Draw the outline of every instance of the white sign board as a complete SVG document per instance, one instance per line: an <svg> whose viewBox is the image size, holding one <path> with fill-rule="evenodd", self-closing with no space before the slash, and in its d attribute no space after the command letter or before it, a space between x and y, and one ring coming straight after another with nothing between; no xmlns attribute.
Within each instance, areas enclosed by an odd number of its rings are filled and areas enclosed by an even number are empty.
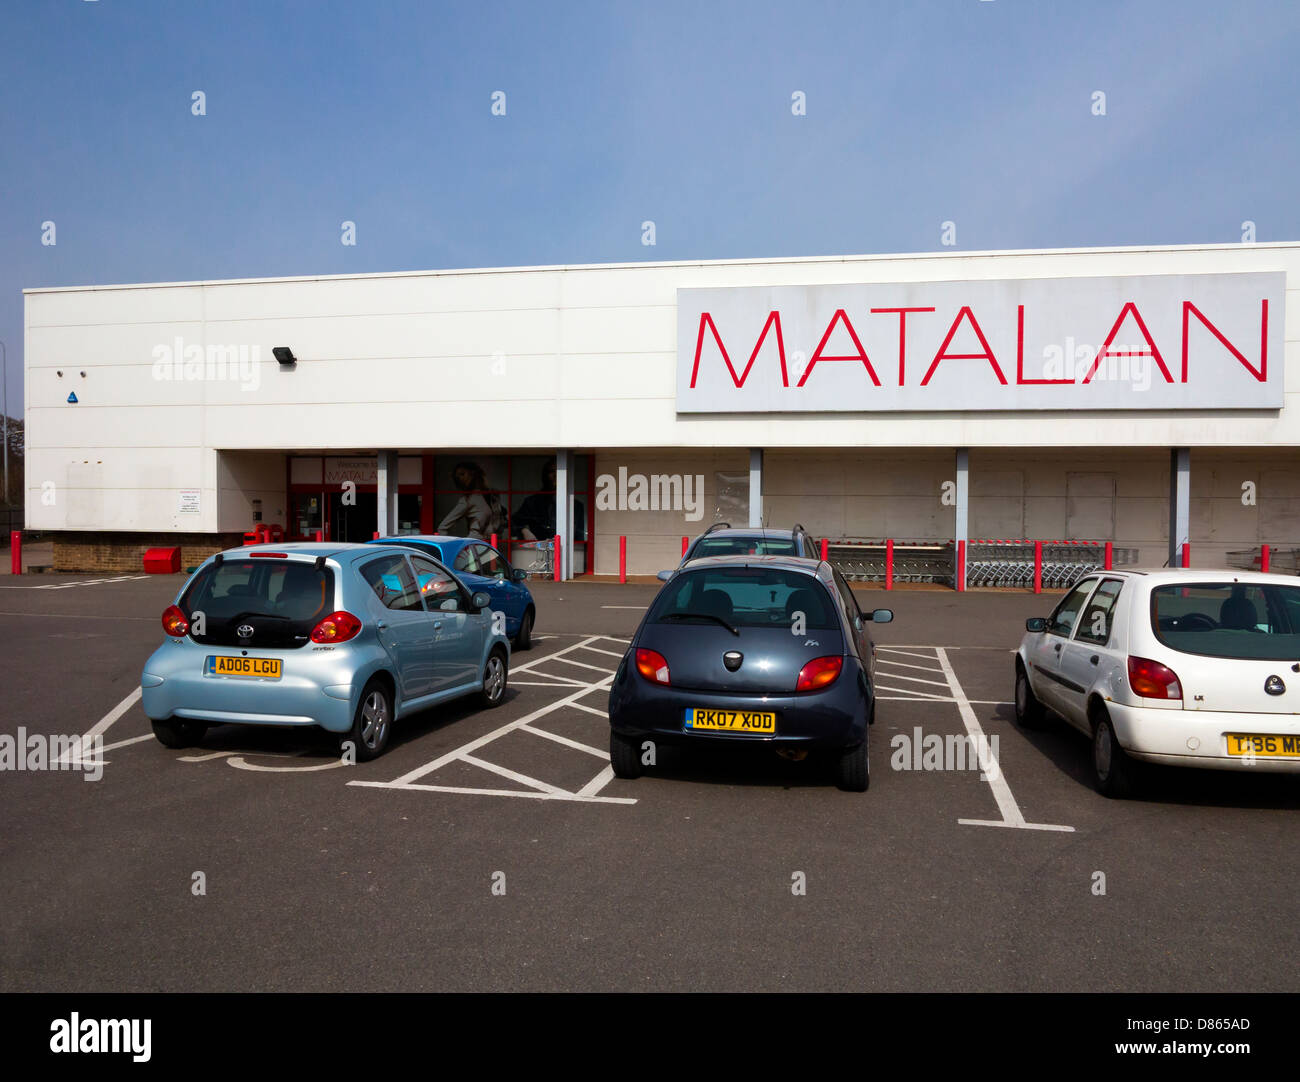
<svg viewBox="0 0 1300 1082"><path fill-rule="evenodd" d="M1159 410L1200 409L1279 409L1283 406L1285 272L1259 273L686 289L678 290L677 411L684 412Z"/></svg>
<svg viewBox="0 0 1300 1082"><path fill-rule="evenodd" d="M200 489L185 489L178 492L178 514L200 514Z"/></svg>
<svg viewBox="0 0 1300 1082"><path fill-rule="evenodd" d="M326 457L324 460L323 483L330 486L349 482L356 484L372 485L377 483L378 465L377 456L358 458Z"/></svg>

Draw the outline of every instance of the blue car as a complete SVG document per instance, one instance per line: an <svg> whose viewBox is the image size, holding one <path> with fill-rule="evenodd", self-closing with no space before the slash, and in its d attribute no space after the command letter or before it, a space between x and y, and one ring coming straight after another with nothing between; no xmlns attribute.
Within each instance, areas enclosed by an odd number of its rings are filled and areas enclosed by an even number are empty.
<svg viewBox="0 0 1300 1082"><path fill-rule="evenodd" d="M473 694L487 707L499 706L505 694L510 654L508 639L494 628L492 600L485 591L472 590L427 554L409 549L377 549L365 544L291 544L237 548L216 554L199 567L161 617L167 639L146 662L141 676L142 704L158 741L170 748L196 745L211 724L318 726L343 737L359 761L373 759L386 749L392 721L418 710Z"/></svg>
<svg viewBox="0 0 1300 1082"><path fill-rule="evenodd" d="M506 633L516 650L529 650L536 616L534 599L525 583L528 574L520 569L513 569L502 554L486 542L476 538L433 534L429 535L404 535L379 538L367 543L374 545L398 545L424 552L450 569L472 591L483 591L489 594L494 609L504 614Z"/></svg>

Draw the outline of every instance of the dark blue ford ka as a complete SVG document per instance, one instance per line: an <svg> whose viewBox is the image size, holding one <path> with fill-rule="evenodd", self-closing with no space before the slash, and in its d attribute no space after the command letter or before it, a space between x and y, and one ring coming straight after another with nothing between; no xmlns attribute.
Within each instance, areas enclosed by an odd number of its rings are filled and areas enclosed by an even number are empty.
<svg viewBox="0 0 1300 1082"><path fill-rule="evenodd" d="M787 753L820 752L832 755L840 789L866 791L869 781L868 728L875 716L875 651L868 624L892 621L891 609L862 613L845 579L825 561L783 556L729 556L694 560L677 571L652 602L615 674L610 694L611 764L616 777L633 779L643 773L653 742L722 746L763 744Z"/></svg>

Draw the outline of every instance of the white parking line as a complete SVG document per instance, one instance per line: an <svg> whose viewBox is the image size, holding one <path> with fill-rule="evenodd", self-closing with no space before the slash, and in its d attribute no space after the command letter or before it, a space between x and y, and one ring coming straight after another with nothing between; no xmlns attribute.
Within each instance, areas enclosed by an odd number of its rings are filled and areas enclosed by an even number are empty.
<svg viewBox="0 0 1300 1082"><path fill-rule="evenodd" d="M141 698L142 689L138 685L128 695L85 733L81 738L80 746L84 748L95 738L101 735L133 706ZM70 753L66 752L59 758L60 762L67 761Z"/></svg>
<svg viewBox="0 0 1300 1082"><path fill-rule="evenodd" d="M994 771L982 771L980 777L989 784L1002 816L1002 820L957 819L960 825L975 825L1062 832L1073 832L1074 828L1070 826L1027 823L1013 795L1000 762ZM987 739L980 726L971 705L955 675L944 648L936 648L937 657L948 679L952 693L968 735L976 747L988 747Z"/></svg>
<svg viewBox="0 0 1300 1082"><path fill-rule="evenodd" d="M532 723L567 706L604 716L605 712L583 705L578 700L594 691L607 691L614 674L607 670L577 662L563 656L609 637L605 636L590 636L562 650L519 666L516 671L525 670L549 660L567 661L601 672L600 677L578 685L562 697L426 763L389 782L354 780L347 784L364 787L464 794L520 797L536 799L623 804L635 804L635 798L605 797L597 795L613 778L607 751L534 727ZM514 731L523 731L606 760L607 765L597 775L576 791L570 791L490 762L475 753L494 741ZM432 785L419 780L454 762L460 761L512 780L532 791L525 791ZM549 675L533 671L532 675Z"/></svg>

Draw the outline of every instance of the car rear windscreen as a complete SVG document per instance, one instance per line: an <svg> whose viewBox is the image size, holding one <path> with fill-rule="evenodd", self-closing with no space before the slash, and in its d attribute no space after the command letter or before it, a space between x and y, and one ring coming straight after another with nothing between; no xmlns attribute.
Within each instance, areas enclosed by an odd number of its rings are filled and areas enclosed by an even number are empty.
<svg viewBox="0 0 1300 1082"><path fill-rule="evenodd" d="M197 613L203 613L203 634L191 630L192 639L203 644L255 647L298 647L305 644L317 623L332 611L334 592L333 572L325 565L318 570L313 562L258 558L234 558L203 568L191 583L178 605L194 625ZM240 627L252 628L252 636L238 636Z"/></svg>
<svg viewBox="0 0 1300 1082"><path fill-rule="evenodd" d="M1300 660L1300 588L1280 584L1204 582L1154 587L1151 594L1151 626L1159 642L1172 649L1205 656L1250 660Z"/></svg>
<svg viewBox="0 0 1300 1082"><path fill-rule="evenodd" d="M697 545L691 558L737 555L776 555L789 556L798 555L793 539L745 537L715 537L702 539Z"/></svg>
<svg viewBox="0 0 1300 1082"><path fill-rule="evenodd" d="M678 622L695 619L705 622L720 619L734 627L792 627L802 612L804 628L839 629L839 622L826 587L814 576L777 568L757 567L729 567L694 570L686 569L672 579L654 602L648 618L651 623Z"/></svg>

